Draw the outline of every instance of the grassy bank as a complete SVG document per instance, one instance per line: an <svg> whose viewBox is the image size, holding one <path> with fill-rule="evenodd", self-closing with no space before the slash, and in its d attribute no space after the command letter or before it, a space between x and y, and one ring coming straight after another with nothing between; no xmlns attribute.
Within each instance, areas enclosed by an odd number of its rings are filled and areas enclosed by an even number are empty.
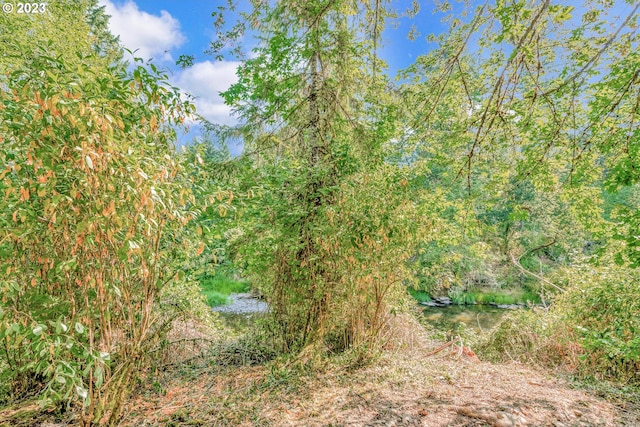
<svg viewBox="0 0 640 427"><path fill-rule="evenodd" d="M228 304L228 296L233 293L241 293L250 291L250 284L245 280L234 278L235 273L232 269L220 268L213 274L205 274L199 277L199 281L201 292L206 298L208 306L218 306Z"/></svg>
<svg viewBox="0 0 640 427"><path fill-rule="evenodd" d="M189 425L315 427L334 425L374 426L391 425L415 426L494 425L590 425L595 426L632 425L636 412L631 408L626 412L606 401L570 387L546 372L508 363L496 365L479 360L460 342L445 343L431 340L427 331L414 320L400 314L388 323L389 332L394 338L373 363L356 367L348 365L348 357L329 358L316 367L309 362L294 362L289 358L262 359L262 351L251 338L238 338L236 343L229 341L225 351L212 351L188 367L159 373L155 388L143 389L127 403L126 417L121 421L121 426L185 426Z"/></svg>
<svg viewBox="0 0 640 427"><path fill-rule="evenodd" d="M540 296L530 291L518 290L492 291L478 290L472 291L456 292L450 291L448 295L454 305L480 304L489 304L493 303L498 304L524 304L528 303L537 304L541 302ZM417 302L427 302L432 300L431 295L425 291L409 288L408 292Z"/></svg>
<svg viewBox="0 0 640 427"><path fill-rule="evenodd" d="M522 363L488 362L474 354L467 341L459 338L446 342L435 339L433 332L403 312L389 319L386 330L392 338L375 359L365 365L353 365L348 353L314 363L315 359L302 359L277 354L255 327L238 336L207 329L189 329L187 323L176 341L169 342L162 359L166 363L163 369L150 371L127 401L119 425L123 427L144 426L152 427L229 426L319 427L333 425L381 426L386 425L415 426L419 425L442 426L483 425L502 426L584 425L610 427L617 425L636 425L640 412L633 390L589 388L587 384L574 383L565 376L556 377L556 371L529 367ZM77 425L79 420L70 412L58 414L41 409L32 399L19 404L0 408L0 427L20 427ZM185 347L184 332L200 344Z"/></svg>

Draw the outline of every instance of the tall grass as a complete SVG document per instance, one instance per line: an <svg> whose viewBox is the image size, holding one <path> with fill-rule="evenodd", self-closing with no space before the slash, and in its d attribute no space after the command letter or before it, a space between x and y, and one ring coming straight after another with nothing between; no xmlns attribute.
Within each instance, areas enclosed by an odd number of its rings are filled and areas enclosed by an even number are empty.
<svg viewBox="0 0 640 427"><path fill-rule="evenodd" d="M640 340L637 333L640 329L640 303L638 297L640 293L640 274L637 270L619 266L607 267L598 267L591 265L577 265L557 271L557 282L563 281L566 291L555 298L549 310L518 310L508 314L495 330L475 347L486 358L496 361L517 360L523 362L533 362L542 366L562 368L582 381L600 383L607 395L605 382L610 381L621 392L638 394L640 390Z"/></svg>
<svg viewBox="0 0 640 427"><path fill-rule="evenodd" d="M416 301L421 302L426 302L431 301L431 298L428 292L422 290L418 290L413 288L408 288L409 293Z"/></svg>

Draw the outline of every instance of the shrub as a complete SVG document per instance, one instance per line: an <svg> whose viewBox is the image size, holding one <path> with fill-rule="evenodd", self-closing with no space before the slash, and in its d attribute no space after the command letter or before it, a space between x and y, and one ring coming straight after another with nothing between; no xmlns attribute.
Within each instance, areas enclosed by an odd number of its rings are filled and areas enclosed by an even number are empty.
<svg viewBox="0 0 640 427"><path fill-rule="evenodd" d="M601 268L583 267L567 271L572 287L556 301L553 309L559 316L558 332L564 332L571 342L577 342L582 348L579 360L574 361L581 374L622 381L628 381L640 384L640 292L640 272L619 267Z"/></svg>
<svg viewBox="0 0 640 427"><path fill-rule="evenodd" d="M492 360L511 359L539 363L546 366L561 366L584 378L606 379L617 382L640 384L640 298L640 272L619 267L610 268L587 266L566 268L561 274L568 289L558 297L548 312L543 310L521 311L508 314L499 325L478 347L478 351Z"/></svg>
<svg viewBox="0 0 640 427"><path fill-rule="evenodd" d="M95 68L94 57L78 55L80 63L68 63L63 57L51 58L43 51L9 74L0 76L0 166L0 187L3 197L0 207L0 341L4 350L0 355L0 377L10 384L12 398L37 393L44 404L81 403L84 426L107 421L114 424L137 371L144 368L147 354L170 324L166 311L157 309L165 288L184 277L176 273L177 241L184 242L183 225L193 216L185 207L192 200L186 186L180 182L181 168L172 156L173 127L190 108L182 103L179 93L162 82L165 77L139 66L129 75L121 68Z"/></svg>
<svg viewBox="0 0 640 427"><path fill-rule="evenodd" d="M549 341L548 328L551 321L551 315L541 310L517 310L505 314L498 325L477 343L476 351L484 357L492 361L516 360L521 362L538 363L545 365L556 365L559 361L554 352L545 353L544 349Z"/></svg>

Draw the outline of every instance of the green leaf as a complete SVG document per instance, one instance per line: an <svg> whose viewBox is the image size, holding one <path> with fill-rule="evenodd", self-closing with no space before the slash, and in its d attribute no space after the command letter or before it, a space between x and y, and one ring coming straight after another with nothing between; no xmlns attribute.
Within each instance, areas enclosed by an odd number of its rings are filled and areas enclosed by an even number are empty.
<svg viewBox="0 0 640 427"><path fill-rule="evenodd" d="M96 388L100 388L102 386L104 379L104 369L100 366L96 366L96 367L93 374L94 378L94 381Z"/></svg>
<svg viewBox="0 0 640 427"><path fill-rule="evenodd" d="M75 331L79 334L83 334L85 331L85 326L78 322L76 322L74 327Z"/></svg>

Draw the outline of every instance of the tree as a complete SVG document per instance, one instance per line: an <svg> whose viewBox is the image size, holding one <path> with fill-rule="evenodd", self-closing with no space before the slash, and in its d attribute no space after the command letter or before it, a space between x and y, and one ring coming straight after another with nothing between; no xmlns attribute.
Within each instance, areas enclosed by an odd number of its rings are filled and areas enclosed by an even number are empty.
<svg viewBox="0 0 640 427"><path fill-rule="evenodd" d="M593 219L601 216L601 184L611 191L626 185L637 185L635 161L637 138L638 57L634 54L638 45L638 34L633 30L637 17L638 5L630 7L614 28L608 23L608 14L615 3L586 2L580 14L570 6L531 1L527 2L503 2L479 7L467 24L454 20L450 31L438 39L439 45L433 52L418 59L403 75L410 82L403 87L407 121L419 150L430 152L446 147L456 165L456 178L465 178L468 195L475 197L484 189L499 193L509 181L518 187L533 185L538 194L558 193L571 209L567 210L583 226L597 232L605 231L605 224ZM625 218L626 230L615 234L626 242L626 256L631 266L637 264L636 215L622 208L619 213ZM609 238L614 233L608 226Z"/></svg>
<svg viewBox="0 0 640 427"><path fill-rule="evenodd" d="M381 71L384 64L377 56L376 48L387 12L381 3L334 1L300 1L257 5L247 22L255 23L260 42L254 58L246 60L238 71L239 81L224 94L226 101L242 116L242 124L235 133L242 136L247 154L255 159L253 190L257 196L248 217L251 221L242 253L256 282L270 303L272 318L271 328L280 346L287 351L315 350L324 346L337 351L350 347L363 348L378 343L393 301L400 294L401 284L408 275L406 260L418 235L415 208L406 195L407 188L402 168L385 162L391 139L396 133L394 100L386 91L388 83Z"/></svg>
<svg viewBox="0 0 640 427"><path fill-rule="evenodd" d="M4 72L21 68L46 48L50 56L61 56L70 63L80 61L77 55L80 51L85 56L92 52L98 53L94 58L95 63L106 66L115 64L122 59L122 49L119 45L117 38L110 34L106 25L108 17L104 13L104 7L98 7L98 0L82 0L71 2L55 0L44 3L38 9L38 13L29 14L7 13L0 14L0 51L3 55L0 59L0 69Z"/></svg>

